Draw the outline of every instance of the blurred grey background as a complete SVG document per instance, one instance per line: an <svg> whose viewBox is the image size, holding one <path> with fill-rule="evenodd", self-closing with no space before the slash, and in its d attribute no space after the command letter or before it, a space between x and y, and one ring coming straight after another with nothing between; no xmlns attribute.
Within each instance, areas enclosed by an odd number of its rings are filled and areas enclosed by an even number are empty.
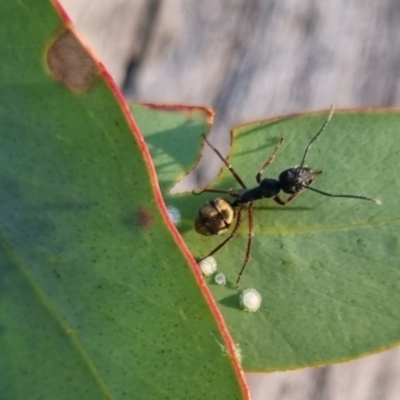
<svg viewBox="0 0 400 400"><path fill-rule="evenodd" d="M217 112L213 132L213 140L223 153L227 152L228 131L236 124L283 114L326 109L332 104L337 108L400 106L400 0L363 1L359 0L200 0L60 0L80 32L106 66L128 99L138 102L173 103L204 105L212 107ZM400 349L395 349L344 364L286 372L247 375L254 400L400 400ZM212 179L217 169L201 169L197 176L201 181Z"/></svg>

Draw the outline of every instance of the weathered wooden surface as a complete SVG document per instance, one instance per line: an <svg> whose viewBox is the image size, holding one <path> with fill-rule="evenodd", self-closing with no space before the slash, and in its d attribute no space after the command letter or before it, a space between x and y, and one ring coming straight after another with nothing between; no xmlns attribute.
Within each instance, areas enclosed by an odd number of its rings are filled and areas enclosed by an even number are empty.
<svg viewBox="0 0 400 400"><path fill-rule="evenodd" d="M226 151L226 133L235 124L282 114L328 108L333 103L337 108L356 107L378 107L399 106L400 99L400 2L396 0L383 0L371 2L356 0L264 0L243 1L239 0L99 0L95 1L63 0L62 2L83 35L104 62L129 99L137 101L202 104L210 106L217 112L213 141ZM305 400L400 400L400 350L396 349L345 364L265 375L248 374L254 399ZM199 178L210 179L206 171Z"/></svg>

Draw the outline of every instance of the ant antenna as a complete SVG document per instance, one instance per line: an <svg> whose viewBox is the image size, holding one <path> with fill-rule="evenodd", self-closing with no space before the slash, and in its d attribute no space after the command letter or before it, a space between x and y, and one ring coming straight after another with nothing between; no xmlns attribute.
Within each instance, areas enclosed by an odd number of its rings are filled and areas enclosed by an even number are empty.
<svg viewBox="0 0 400 400"><path fill-rule="evenodd" d="M309 186L304 186L304 188L326 196L333 197L353 198L357 199L361 199L371 201L379 205L383 204L382 203L380 200L364 196L352 195L336 195L332 194L319 190L316 189Z"/></svg>
<svg viewBox="0 0 400 400"><path fill-rule="evenodd" d="M308 153L311 148L312 144L323 131L326 127L332 117L334 110L333 105L331 105L330 110L330 112L326 120L323 124L319 131L317 133L311 140L307 146L304 153L302 161L299 168L302 169L303 167Z"/></svg>

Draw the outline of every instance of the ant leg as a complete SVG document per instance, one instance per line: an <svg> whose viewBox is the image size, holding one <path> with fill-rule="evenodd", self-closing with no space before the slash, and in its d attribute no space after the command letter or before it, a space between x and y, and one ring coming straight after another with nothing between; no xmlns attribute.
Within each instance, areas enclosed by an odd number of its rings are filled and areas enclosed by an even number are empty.
<svg viewBox="0 0 400 400"><path fill-rule="evenodd" d="M238 290L241 277L249 260L250 254L253 235L253 211L252 204L249 205L248 214L248 239L246 252L245 256L244 263L240 271L236 281L236 290L237 288Z"/></svg>
<svg viewBox="0 0 400 400"><path fill-rule="evenodd" d="M197 260L199 262L210 256L214 254L218 251L233 238L236 234L240 226L241 220L241 215L243 208L243 206L238 209L236 220L236 223L229 237L227 238L210 252L205 256Z"/></svg>
<svg viewBox="0 0 400 400"><path fill-rule="evenodd" d="M208 140L204 134L203 136L206 142L221 160L229 170L239 184L245 189L247 188L243 181L237 173L232 166L222 155Z"/></svg>
<svg viewBox="0 0 400 400"><path fill-rule="evenodd" d="M217 193L228 194L232 196L232 197L239 198L240 196L236 191L229 189L231 190L227 190L209 189L204 189L199 192L196 192L194 189L192 192L193 195L200 195L206 192L211 193Z"/></svg>
<svg viewBox="0 0 400 400"><path fill-rule="evenodd" d="M261 176L265 169L274 161L275 157L276 154L282 143L284 139L282 138L281 138L276 147L273 153L262 166L256 175L256 180L259 185L261 181Z"/></svg>
<svg viewBox="0 0 400 400"><path fill-rule="evenodd" d="M279 197L279 195L273 197L273 200L278 204L283 206L288 204L306 188L312 183L317 176L323 173L322 169L321 171L318 171L314 172L312 177L311 177L309 185L308 185L304 187L299 191L290 195L287 199L283 200Z"/></svg>
<svg viewBox="0 0 400 400"><path fill-rule="evenodd" d="M304 190L302 188L301 190L297 192L290 195L287 199L283 200L279 197L279 195L273 197L272 199L278 204L284 206L288 204L297 196Z"/></svg>

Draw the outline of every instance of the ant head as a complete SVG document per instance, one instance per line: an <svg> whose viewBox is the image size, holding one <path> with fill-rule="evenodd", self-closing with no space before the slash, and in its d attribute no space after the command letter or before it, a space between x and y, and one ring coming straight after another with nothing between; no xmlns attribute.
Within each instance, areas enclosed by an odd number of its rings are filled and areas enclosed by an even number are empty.
<svg viewBox="0 0 400 400"><path fill-rule="evenodd" d="M195 220L195 228L196 232L205 236L222 234L228 230L236 215L235 209L230 201L222 198L217 198L208 202L207 202L201 207Z"/></svg>
<svg viewBox="0 0 400 400"><path fill-rule="evenodd" d="M294 167L283 171L279 176L279 181L281 189L284 193L291 194L297 193L301 191L305 187L309 186L312 182L318 173L314 172L311 168L305 167Z"/></svg>
<svg viewBox="0 0 400 400"><path fill-rule="evenodd" d="M299 193L303 189L309 186L315 178L315 176L321 173L321 171L315 172L310 168L304 166L305 161L313 143L324 130L332 117L333 113L333 106L331 106L330 112L327 118L319 130L310 141L306 147L303 156L300 166L288 169L282 172L279 177L279 181L281 186L282 191L288 194L292 194Z"/></svg>

